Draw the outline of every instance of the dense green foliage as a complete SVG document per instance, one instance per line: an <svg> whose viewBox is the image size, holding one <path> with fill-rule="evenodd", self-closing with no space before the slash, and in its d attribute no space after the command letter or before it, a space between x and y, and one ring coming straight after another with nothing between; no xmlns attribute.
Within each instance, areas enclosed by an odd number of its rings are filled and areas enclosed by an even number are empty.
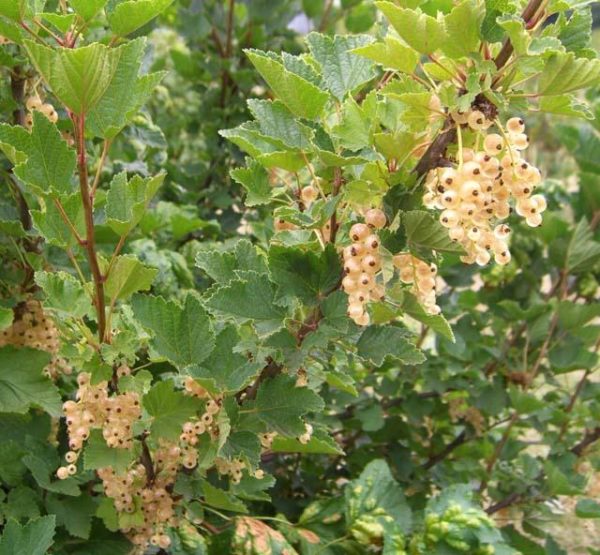
<svg viewBox="0 0 600 555"><path fill-rule="evenodd" d="M0 555L238 554L321 555L380 553L387 555L598 554L597 546L582 551L547 526L557 503L574 501L579 519L599 519L600 391L596 377L599 344L600 194L599 60L592 46L592 8L565 0L425 2L210 0L0 0L1 69L0 308Z"/></svg>

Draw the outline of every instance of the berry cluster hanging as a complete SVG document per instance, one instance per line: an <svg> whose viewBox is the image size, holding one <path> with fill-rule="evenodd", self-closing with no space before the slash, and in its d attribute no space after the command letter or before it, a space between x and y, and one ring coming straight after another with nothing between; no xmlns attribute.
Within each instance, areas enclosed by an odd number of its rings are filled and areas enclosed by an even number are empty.
<svg viewBox="0 0 600 555"><path fill-rule="evenodd" d="M456 125L459 138L457 162L449 167L439 167L429 172L426 182L427 191L422 199L426 207L441 210L440 223L448 229L449 238L462 245L466 252L460 259L467 264L476 263L484 267L492 258L499 264L507 264L511 259L508 243L510 228L501 222L509 216L512 210L510 202L513 198L517 214L524 217L529 226L539 226L542 221L542 213L546 208L545 197L533 192L541 181L540 171L521 156L529 143L523 120L515 117L508 120L505 129L496 121L499 133L486 133L493 124L479 109L468 112L452 112L451 116ZM461 126L467 126L478 134L474 149L462 147Z"/></svg>
<svg viewBox="0 0 600 555"><path fill-rule="evenodd" d="M54 380L61 374L69 375L72 373L72 368L64 358L59 356L60 340L60 334L51 317L45 313L40 302L34 299L30 299L14 309L15 319L11 325L0 332L0 347L11 345L17 347L27 347L48 352L52 355L52 359L43 372Z"/></svg>
<svg viewBox="0 0 600 555"><path fill-rule="evenodd" d="M403 283L412 285L411 291L415 296L419 303L428 314L435 315L440 314L441 310L436 303L436 288L437 266L423 261L409 253L399 253L393 257L393 264L399 271L399 275L400 279Z"/></svg>
<svg viewBox="0 0 600 555"><path fill-rule="evenodd" d="M381 268L380 252L380 240L375 230L383 228L386 223L386 216L380 209L369 209L365 215L365 223L357 223L352 226L349 234L352 244L343 250L345 276L342 282L342 287L348 295L348 307L347 314L357 325L367 326L371 320L365 306L370 301L382 300L384 294L383 287L376 282L376 277Z"/></svg>

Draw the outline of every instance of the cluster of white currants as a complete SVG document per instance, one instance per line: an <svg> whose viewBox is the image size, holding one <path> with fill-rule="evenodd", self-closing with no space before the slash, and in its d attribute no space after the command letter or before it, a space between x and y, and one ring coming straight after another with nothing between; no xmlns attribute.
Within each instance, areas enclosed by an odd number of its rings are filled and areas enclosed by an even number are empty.
<svg viewBox="0 0 600 555"><path fill-rule="evenodd" d="M507 218L511 212L510 200L514 199L516 212L525 218L529 226L539 226L542 221L542 213L546 208L546 200L541 194L532 194L541 181L540 171L522 158L521 153L529 144L523 120L517 117L507 120L506 131L498 124L499 133L482 133L493 124L479 111L475 110L468 113L451 113L458 126L466 124L483 136L483 149L462 148L458 153L457 166L436 168L429 173L426 182L427 191L423 199L425 207L441 210L440 223L448 229L449 237L462 245L467 253L460 259L467 264L476 263L484 267L492 258L499 264L507 264L511 258L507 240L510 234L510 228L500 222Z"/></svg>
<svg viewBox="0 0 600 555"><path fill-rule="evenodd" d="M53 105L49 103L44 103L36 93L27 98L25 104L28 112L25 117L25 125L28 129L32 129L33 125L33 112L37 111L43 114L50 122L57 123L59 118L57 113Z"/></svg>
<svg viewBox="0 0 600 555"><path fill-rule="evenodd" d="M219 475L228 475L230 478L232 483L236 484L240 483L243 475L243 471L246 467L246 463L239 459L228 460L218 456L215 460L215 466Z"/></svg>
<svg viewBox="0 0 600 555"><path fill-rule="evenodd" d="M51 362L44 368L44 373L54 380L61 374L70 375L73 369L64 358L58 355L60 345L59 332L52 319L44 311L40 302L34 299L30 299L15 309L15 320L13 324L0 332L0 347L10 345L17 347L28 347L45 351L53 355Z"/></svg>
<svg viewBox="0 0 600 555"><path fill-rule="evenodd" d="M138 393L132 392L127 392L110 397L108 391L108 384L105 380L96 384L91 384L91 375L87 373L80 373L77 378L79 388L76 397L76 401L71 400L64 403L63 408L66 419L70 450L64 457L69 466L63 466L58 469L56 474L59 479L64 479L76 473L75 464L85 441L89 438L91 429L102 429L103 437L109 447L127 449L133 447L133 423L141 417L141 410Z"/></svg>
<svg viewBox="0 0 600 555"><path fill-rule="evenodd" d="M435 315L440 314L441 310L436 303L436 287L437 265L423 261L409 253L399 253L393 257L393 264L399 271L400 280L404 283L412 285L411 291L415 296L419 303L428 314Z"/></svg>
<svg viewBox="0 0 600 555"><path fill-rule="evenodd" d="M137 549L136 553L142 554L146 552L148 544L166 549L170 546L171 540L165 532L165 526L177 526L178 522L175 512L175 501L168 491L174 483L178 465L180 451L178 447L171 445L157 451L155 457L157 465L156 474L153 480L148 480L146 468L141 463L123 473L119 474L109 467L99 469L98 474L103 482L105 494L113 499L117 512L133 514L138 506L141 508L143 523L122 529L128 536ZM164 459L162 468L158 462L159 458Z"/></svg>
<svg viewBox="0 0 600 555"><path fill-rule="evenodd" d="M345 276L342 281L342 287L348 295L348 307L347 314L357 325L366 326L370 323L370 318L366 308L367 302L381 300L385 294L384 288L376 282L376 277L381 268L379 236L373 230L383 228L386 224L386 217L382 210L376 209L369 209L365 215L365 223L357 223L352 226L349 234L352 244L344 249L343 254Z"/></svg>

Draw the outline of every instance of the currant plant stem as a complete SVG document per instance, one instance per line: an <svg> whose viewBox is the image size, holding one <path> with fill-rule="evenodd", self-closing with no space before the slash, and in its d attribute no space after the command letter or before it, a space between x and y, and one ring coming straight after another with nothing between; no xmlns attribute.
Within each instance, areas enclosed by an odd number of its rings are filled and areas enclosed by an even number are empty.
<svg viewBox="0 0 600 555"><path fill-rule="evenodd" d="M94 284L95 292L94 304L96 309L98 324L98 336L101 343L107 341L106 316L106 311L104 291L104 277L100 269L96 250L93 207L93 200L89 190L86 148L85 143L85 114L73 117L76 129L76 139L77 157L80 191L83 206L86 231L86 236L84 244Z"/></svg>

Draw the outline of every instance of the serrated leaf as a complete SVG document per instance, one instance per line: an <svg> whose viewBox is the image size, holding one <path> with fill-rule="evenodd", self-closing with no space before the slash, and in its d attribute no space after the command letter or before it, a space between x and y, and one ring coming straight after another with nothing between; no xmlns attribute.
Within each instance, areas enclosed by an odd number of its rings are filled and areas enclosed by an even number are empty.
<svg viewBox="0 0 600 555"><path fill-rule="evenodd" d="M56 28L63 33L67 33L73 24L76 18L76 15L72 13L68 14L44 13L40 16L47 21Z"/></svg>
<svg viewBox="0 0 600 555"><path fill-rule="evenodd" d="M22 460L31 473L37 484L43 489L52 492L73 496L79 496L81 492L74 477L70 477L64 480L55 479L56 467L55 462L50 461L45 458L32 454L28 454Z"/></svg>
<svg viewBox="0 0 600 555"><path fill-rule="evenodd" d="M138 38L120 47L120 54L116 68L112 77L102 96L86 117L86 130L96 136L108 139L113 139L134 116L147 100L165 74L160 72L139 76L142 60L146 45L146 38Z"/></svg>
<svg viewBox="0 0 600 555"><path fill-rule="evenodd" d="M117 4L113 11L108 14L108 19L111 29L119 36L124 37L130 34L139 28L145 25L160 14L173 3L173 0L129 0Z"/></svg>
<svg viewBox="0 0 600 555"><path fill-rule="evenodd" d="M578 224L568 244L565 260L565 269L575 273L579 273L590 270L600 258L600 243L594 240L592 231L585 217Z"/></svg>
<svg viewBox="0 0 600 555"><path fill-rule="evenodd" d="M126 172L116 174L112 181L107 196L105 211L107 225L121 236L128 234L142 219L152 199L164 181L166 173L161 173L151 178L143 178L137 174L128 181Z"/></svg>
<svg viewBox="0 0 600 555"><path fill-rule="evenodd" d="M227 511L242 513L247 513L248 511L243 502L233 495L217 487L212 486L208 481L202 481L202 488L204 495L204 502L210 506Z"/></svg>
<svg viewBox="0 0 600 555"><path fill-rule="evenodd" d="M0 15L1 15L15 21L20 21L24 13L23 0L0 0Z"/></svg>
<svg viewBox="0 0 600 555"><path fill-rule="evenodd" d="M526 55L532 38L525 28L524 21L518 15L512 14L505 14L498 18L497 19L497 23L506 33L511 42L516 53L520 55Z"/></svg>
<svg viewBox="0 0 600 555"><path fill-rule="evenodd" d="M553 54L548 58L538 84L538 93L540 96L549 95L560 95L581 89L591 87L600 83L600 59L577 58L573 52L566 53L557 53Z"/></svg>
<svg viewBox="0 0 600 555"><path fill-rule="evenodd" d="M215 340L211 322L208 315L197 298L191 294L187 294L182 306L174 301L168 301L161 297L156 297L148 295L136 295L132 301L134 316L153 334L152 346L160 356L164 357L180 368L200 363L207 358L214 348Z"/></svg>
<svg viewBox="0 0 600 555"><path fill-rule="evenodd" d="M387 527L391 525L406 534L410 529L412 518L411 511L406 501L399 484L394 479L386 462L381 459L375 459L368 464L358 478L350 482L344 490L346 517L349 526L368 515L378 518L382 526ZM392 517L391 521L384 516Z"/></svg>
<svg viewBox="0 0 600 555"><path fill-rule="evenodd" d="M32 218L35 227L49 244L62 248L69 248L75 246L77 242L70 228L63 219L57 207L54 203L46 203L46 211L30 210ZM81 237L85 235L85 216L79 192L68 196L61 196L61 200L62 206L70 221Z"/></svg>
<svg viewBox="0 0 600 555"><path fill-rule="evenodd" d="M414 295L405 292L402 305L402 309L407 315L424 324L440 335L452 342L455 342L455 338L452 329L446 319L441 315L432 315L425 312L425 311Z"/></svg>
<svg viewBox="0 0 600 555"><path fill-rule="evenodd" d="M76 156L74 151L68 147L55 125L39 112L35 112L33 116L33 127L30 137L30 141L26 151L27 160L15 167L14 174L28 185L38 194L62 195L72 193L75 188L72 179L76 164Z"/></svg>
<svg viewBox="0 0 600 555"><path fill-rule="evenodd" d="M14 166L18 165L27 160L28 153L32 152L32 142L31 135L24 127L5 124L0 124L0 147Z"/></svg>
<svg viewBox="0 0 600 555"><path fill-rule="evenodd" d="M237 392L246 385L248 381L257 375L263 365L258 362L254 362L242 354L234 351L241 339L234 326L226 326L216 337L215 347L212 353L202 364L193 366L188 369L189 374L202 382L206 381L205 386L209 388L214 387L218 393Z"/></svg>
<svg viewBox="0 0 600 555"><path fill-rule="evenodd" d="M376 366L381 366L387 358L396 360L403 364L419 364L425 361L425 357L421 351L408 341L408 335L406 331L400 328L391 326L370 326L364 330L357 343L357 354L362 358L372 363Z"/></svg>
<svg viewBox="0 0 600 555"><path fill-rule="evenodd" d="M257 435L251 432L243 431L231 433L227 438L227 440L220 450L219 455L229 460L240 459L248 463L253 469L260 463L261 445Z"/></svg>
<svg viewBox="0 0 600 555"><path fill-rule="evenodd" d="M247 163L246 167L233 169L230 173L231 177L243 187L246 191L246 196L245 201L246 206L251 207L269 204L271 201L272 187L269 180L269 176L265 168L260 164L253 160L247 159Z"/></svg>
<svg viewBox="0 0 600 555"><path fill-rule="evenodd" d="M441 47L444 42L446 35L443 22L422 12L420 9L401 8L388 1L381 1L374 3L384 14L403 40L410 46L419 52L425 54L431 54Z"/></svg>
<svg viewBox="0 0 600 555"><path fill-rule="evenodd" d="M52 545L55 531L55 523L56 519L54 515L49 515L33 520L22 526L17 521L10 519L6 524L0 542L0 555L45 555Z"/></svg>
<svg viewBox="0 0 600 555"><path fill-rule="evenodd" d="M112 305L118 299L124 300L128 298L136 292L149 290L158 272L158 269L145 266L133 255L121 255L116 258L113 264L105 284L105 293L109 296Z"/></svg>
<svg viewBox="0 0 600 555"><path fill-rule="evenodd" d="M90 20L102 10L107 3L108 0L69 0L69 5L74 9L76 13L80 16L86 21Z"/></svg>
<svg viewBox="0 0 600 555"><path fill-rule="evenodd" d="M540 111L557 115L562 115L571 117L575 117L593 120L595 116L588 104L578 99L575 95L566 94L564 95L546 96L541 98L539 104Z"/></svg>
<svg viewBox="0 0 600 555"><path fill-rule="evenodd" d="M325 403L318 395L308 388L295 386L295 379L284 375L280 375L270 380L263 382L259 388L255 400L245 404L239 413L249 413L257 416L267 427L271 431L275 431L284 436L299 436L304 433L305 427L301 417L310 412L317 412L323 409Z"/></svg>
<svg viewBox="0 0 600 555"><path fill-rule="evenodd" d="M24 43L31 60L56 97L73 112L78 115L86 113L95 105L105 92L112 79L124 47L110 48L99 43L94 43L88 46L71 49L63 48L55 50L27 39Z"/></svg>
<svg viewBox="0 0 600 555"><path fill-rule="evenodd" d="M513 14L517 12L519 7L515 0L485 0L485 17L482 23L481 30L481 35L483 39L489 42L500 42L504 37L503 29L498 25L497 21L498 17L504 14Z"/></svg>
<svg viewBox="0 0 600 555"><path fill-rule="evenodd" d="M388 70L397 70L409 74L413 73L419 60L419 55L414 49L403 44L397 39L388 35L383 42L372 43L355 49L351 52L367 58L382 66Z"/></svg>
<svg viewBox="0 0 600 555"><path fill-rule="evenodd" d="M55 272L48 272L40 271L35 273L35 281L43 290L45 294L44 306L64 316L69 315L77 318L81 318L90 312L92 308L89 295L85 291L81 282L71 275L61 271Z"/></svg>
<svg viewBox="0 0 600 555"><path fill-rule="evenodd" d="M108 446L102 436L102 433L98 430L92 430L90 437L85 446L83 461L85 470L95 470L109 467L113 469L117 472L124 472L134 459L134 454L132 450L119 448L112 448Z"/></svg>
<svg viewBox="0 0 600 555"><path fill-rule="evenodd" d="M344 453L338 444L324 430L316 429L312 435L308 443L301 443L297 438L276 436L273 442L271 450L274 452L289 453L323 454L330 455L340 455Z"/></svg>
<svg viewBox="0 0 600 555"><path fill-rule="evenodd" d="M302 302L309 305L319 303L338 285L342 276L342 269L339 257L333 245L328 245L324 251L317 253L296 248L289 248L275 245L270 248L268 257L271 279L278 287L278 296L288 301L298 298Z"/></svg>
<svg viewBox="0 0 600 555"><path fill-rule="evenodd" d="M359 56L351 51L374 41L371 36L363 35L354 35L329 37L319 33L313 32L307 36L306 40L314 58L321 67L322 78L326 88L341 102L345 96L373 78L375 74L373 67L373 63L369 60Z"/></svg>
<svg viewBox="0 0 600 555"><path fill-rule="evenodd" d="M371 131L373 124L373 119L350 95L344 103L340 123L331 130L332 137L337 140L338 145L344 148L355 151L368 147L371 140Z"/></svg>
<svg viewBox="0 0 600 555"><path fill-rule="evenodd" d="M50 361L50 355L45 352L27 348L17 349L11 346L0 347L0 412L12 412L22 414L26 413L32 406L40 407L53 416L61 415L61 399L57 388L43 372L44 368Z"/></svg>
<svg viewBox="0 0 600 555"><path fill-rule="evenodd" d="M593 19L592 12L590 7L585 7L582 9L573 11L568 21L561 28L558 38L568 52L570 51L577 52L590 47L592 36L592 31Z"/></svg>
<svg viewBox="0 0 600 555"><path fill-rule="evenodd" d="M472 0L464 0L452 8L451 12L445 16L444 20L446 32L446 37L442 49L448 56L457 58L468 55L479 50L480 42L480 32L485 14L485 8L483 3Z"/></svg>
<svg viewBox="0 0 600 555"><path fill-rule="evenodd" d="M257 121L263 134L274 138L280 141L288 147L307 151L312 148L311 140L313 133L311 129L297 121L292 113L288 109L283 102L266 100L250 99L248 102L248 106L252 114Z"/></svg>
<svg viewBox="0 0 600 555"><path fill-rule="evenodd" d="M86 539L90 537L92 518L95 514L96 510L96 504L89 494L83 494L77 497L59 497L56 495L49 495L46 501L46 506L48 511L56 515L56 524L59 526L64 526L70 535L81 538Z"/></svg>
<svg viewBox="0 0 600 555"><path fill-rule="evenodd" d="M429 250L434 250L440 252L462 253L463 249L460 245L452 241L448 236L447 230L427 212L423 211L409 211L402 214L402 221L406 234L408 244L411 250L419 251L420 249Z"/></svg>
<svg viewBox="0 0 600 555"><path fill-rule="evenodd" d="M247 272L243 278L232 280L226 285L219 287L206 299L205 304L208 309L227 318L232 318L241 323L250 320L254 321L261 330L266 332L273 331L282 325L286 313L284 309L275 304L275 287L265 276L254 272Z"/></svg>
<svg viewBox="0 0 600 555"><path fill-rule="evenodd" d="M152 418L151 433L155 439L162 438L172 441L177 441L182 431L182 425L198 412L204 406L200 400L175 390L172 380L160 382L153 386L143 399L143 406Z"/></svg>
<svg viewBox="0 0 600 555"><path fill-rule="evenodd" d="M309 119L314 119L320 115L328 99L328 94L301 77L289 71L278 61L270 57L266 53L256 50L247 50L246 53L250 60L278 98L297 116Z"/></svg>

